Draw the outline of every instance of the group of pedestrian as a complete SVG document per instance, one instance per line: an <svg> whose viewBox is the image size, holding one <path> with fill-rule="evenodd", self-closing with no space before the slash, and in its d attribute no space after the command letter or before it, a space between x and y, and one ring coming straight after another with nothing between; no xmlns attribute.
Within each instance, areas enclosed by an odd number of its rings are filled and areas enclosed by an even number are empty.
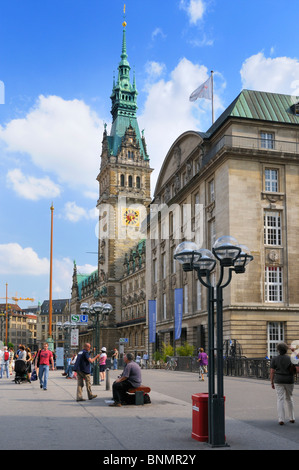
<svg viewBox="0 0 299 470"><path fill-rule="evenodd" d="M64 373L61 374L67 378L65 379L71 379L76 378L76 372L74 372L74 366L76 362L77 356L77 354L73 354L72 358L67 361L67 366Z"/></svg>
<svg viewBox="0 0 299 470"><path fill-rule="evenodd" d="M6 373L7 377L12 376L14 361L19 360L26 362L27 379L31 384L31 376L34 371L39 380L41 389L47 390L50 366L54 371L54 357L52 351L49 350L49 344L45 342L42 348L32 354L30 349L21 344L15 354L12 349L8 352L6 345L0 352L0 378L2 378L3 369ZM83 388L85 383L88 399L91 400L97 397L91 390L91 366L95 361L99 360L100 374L100 380L104 382L105 378L107 355L106 348L102 347L100 353L91 358L91 346L88 342L78 354L73 356L64 374L67 378L72 377L75 372L77 376L77 385L76 402L86 401L83 397ZM113 384L113 397L114 401L113 406L120 406L124 403L126 391L130 388L140 386L141 382L141 374L140 365L132 359L134 359L133 354L127 353L124 357L125 367L123 372ZM113 368L116 370L118 366L118 351L115 347L112 355L113 363ZM12 364L11 373L8 364Z"/></svg>
<svg viewBox="0 0 299 470"><path fill-rule="evenodd" d="M125 402L126 392L131 388L139 387L141 384L141 367L133 360L134 356L130 353L124 354L125 367L121 375L117 378L112 387L113 393L113 402L110 406L120 407ZM101 359L107 350L102 349L100 354L96 355L92 358L90 354L91 348L91 344L87 343L83 346L83 350L78 353L74 369L77 373L77 386L76 401L79 402L86 401L83 397L83 388L85 382L88 399L91 400L98 396L92 393L91 386L91 366L97 359ZM118 355L116 353L113 359L117 359Z"/></svg>
<svg viewBox="0 0 299 470"><path fill-rule="evenodd" d="M284 425L286 420L286 413L288 416L288 421L295 424L293 393L295 380L295 376L297 372L296 366L292 364L290 356L287 355L288 345L284 343L279 343L277 346L278 355L272 358L270 364L270 381L272 389L276 391L277 401L277 407L278 421L279 425ZM199 371L202 381L204 381L204 374L207 373L208 361L208 356L201 347L198 355Z"/></svg>
<svg viewBox="0 0 299 470"><path fill-rule="evenodd" d="M13 374L15 367L15 363L18 359L24 361L26 365L27 377L28 382L31 382L32 364L34 357L34 353L32 353L30 348L26 347L22 344L20 344L16 352L14 350L11 346L9 349L6 345L0 351L0 379L5 377L8 378Z"/></svg>
<svg viewBox="0 0 299 470"><path fill-rule="evenodd" d="M47 386L50 364L54 371L54 357L52 352L48 350L48 343L44 343L43 348L33 353L30 348L20 344L16 352L15 353L11 347L8 352L8 349L6 345L0 353L0 366L1 364L0 378L4 377L2 372L6 372L7 379L13 373L16 361L23 361L26 365L25 369L28 383L31 383L33 374L40 380L40 387L47 391Z"/></svg>

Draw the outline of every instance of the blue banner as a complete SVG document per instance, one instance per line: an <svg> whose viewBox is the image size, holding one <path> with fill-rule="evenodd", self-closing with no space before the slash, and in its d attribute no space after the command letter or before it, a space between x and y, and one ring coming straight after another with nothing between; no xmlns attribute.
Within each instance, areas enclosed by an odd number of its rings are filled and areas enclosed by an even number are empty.
<svg viewBox="0 0 299 470"><path fill-rule="evenodd" d="M175 320L174 324L175 332L175 337L174 339L176 340L180 339L181 335L182 323L183 301L183 290L184 289L180 288L179 289L175 289Z"/></svg>
<svg viewBox="0 0 299 470"><path fill-rule="evenodd" d="M155 343L156 341L156 300L150 300L148 301L149 305L149 318L148 322L149 326L149 343Z"/></svg>

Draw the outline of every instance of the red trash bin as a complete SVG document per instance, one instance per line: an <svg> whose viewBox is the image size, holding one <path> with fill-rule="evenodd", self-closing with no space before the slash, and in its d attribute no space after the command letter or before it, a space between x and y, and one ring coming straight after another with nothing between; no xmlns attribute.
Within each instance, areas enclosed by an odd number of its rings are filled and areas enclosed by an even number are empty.
<svg viewBox="0 0 299 470"><path fill-rule="evenodd" d="M192 438L198 441L203 442L208 442L208 401L209 393L199 393L192 395Z"/></svg>

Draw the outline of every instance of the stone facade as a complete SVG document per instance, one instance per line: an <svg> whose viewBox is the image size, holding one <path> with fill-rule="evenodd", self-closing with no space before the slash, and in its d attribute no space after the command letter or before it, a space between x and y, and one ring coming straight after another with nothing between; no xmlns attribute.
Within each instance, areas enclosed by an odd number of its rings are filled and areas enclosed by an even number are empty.
<svg viewBox="0 0 299 470"><path fill-rule="evenodd" d="M157 321L158 347L162 341L173 343L174 288L179 287L184 288L184 307L181 342L185 340L197 346L207 347L207 324L206 289L199 284L194 273L183 273L181 265L174 266L173 257L174 248L182 241L187 240L196 242L200 248L212 249L215 240L224 235L229 235L250 248L254 259L242 276L234 274L232 282L224 291L224 340L236 339L246 357L263 357L275 354L275 343L282 339L289 343L299 337L299 323L297 316L299 305L298 282L299 270L296 254L298 250L296 237L299 221L298 203L299 185L299 161L298 157L299 127L299 117L290 110L293 97L244 91L207 133L188 132L179 137L168 152L159 176L153 204L164 205L165 216L157 217L157 238L152 240L148 231L147 252L147 279L152 279L147 284L147 299L157 299ZM247 104L247 114L236 113L241 101ZM252 113L254 99L260 103L260 116Z"/></svg>

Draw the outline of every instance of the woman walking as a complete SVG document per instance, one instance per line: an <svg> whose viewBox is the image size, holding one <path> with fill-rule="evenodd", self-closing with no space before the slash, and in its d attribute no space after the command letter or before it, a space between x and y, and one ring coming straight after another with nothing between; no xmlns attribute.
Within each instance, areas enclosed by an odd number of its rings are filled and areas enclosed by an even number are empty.
<svg viewBox="0 0 299 470"><path fill-rule="evenodd" d="M204 373L207 373L208 359L208 357L203 348L200 348L199 351L198 359L199 365L199 373L201 377L202 381L204 381Z"/></svg>

